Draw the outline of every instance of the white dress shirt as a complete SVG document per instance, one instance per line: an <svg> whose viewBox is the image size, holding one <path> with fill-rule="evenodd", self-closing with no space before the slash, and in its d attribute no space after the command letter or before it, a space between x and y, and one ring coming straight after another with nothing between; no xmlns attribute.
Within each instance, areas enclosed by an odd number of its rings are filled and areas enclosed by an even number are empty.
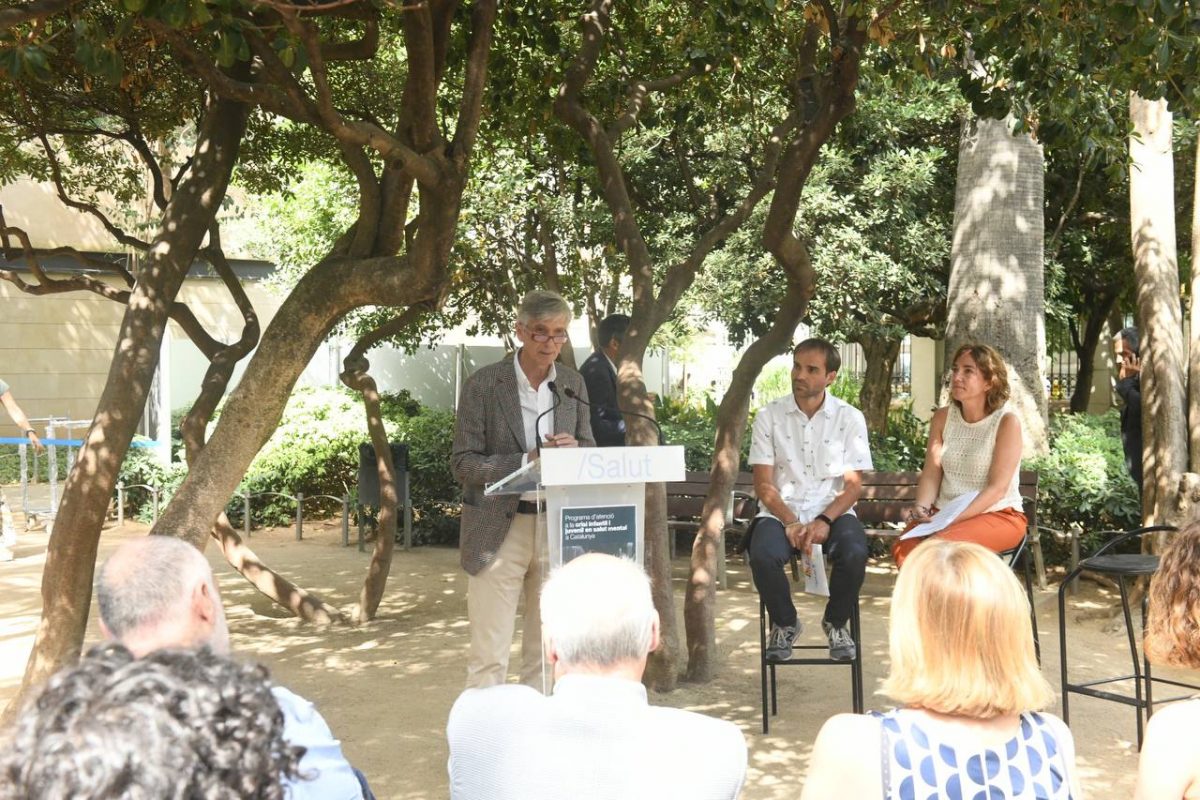
<svg viewBox="0 0 1200 800"><path fill-rule="evenodd" d="M864 415L858 410L826 391L824 403L811 418L801 411L791 394L771 402L759 411L754 420L749 461L751 465L773 465L773 481L783 501L802 523L808 523L824 510L844 486L844 472L873 469ZM774 516L763 505L758 516Z"/></svg>
<svg viewBox="0 0 1200 800"><path fill-rule="evenodd" d="M741 730L732 723L681 709L650 706L643 684L627 679L597 675L568 674L558 680L550 697L528 687L509 684L464 691L452 708L447 727L450 755L448 764L451 800L565 800L731 800L737 797L745 778L747 748Z"/></svg>
<svg viewBox="0 0 1200 800"><path fill-rule="evenodd" d="M517 380L519 405L521 409L524 428L525 445L528 451L544 440L544 435L554 433L554 414L552 410L538 421L539 415L554 407L554 396L549 387L549 383L557 379L556 365L551 364L547 378L534 388L519 363L520 350L512 357ZM537 491L521 493L520 500L535 502L539 499ZM528 463L528 452L522 458L522 467Z"/></svg>

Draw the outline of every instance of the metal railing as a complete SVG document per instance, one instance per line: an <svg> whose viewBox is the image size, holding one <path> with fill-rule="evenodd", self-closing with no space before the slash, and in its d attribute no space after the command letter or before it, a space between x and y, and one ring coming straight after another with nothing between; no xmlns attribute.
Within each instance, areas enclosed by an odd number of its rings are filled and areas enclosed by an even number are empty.
<svg viewBox="0 0 1200 800"><path fill-rule="evenodd" d="M347 547L350 542L350 522L351 500L349 495L336 496L324 494L309 495L299 492L295 494L273 491L241 492L234 495L242 499L242 531L244 538L250 539L252 535L252 499L260 497L278 497L295 503L294 522L296 541L303 541L304 511L304 502L324 499L335 501L341 505L342 546ZM161 488L147 484L126 484L118 483L116 489L116 513L118 525L123 525L125 519L126 495L130 489L141 489L150 493L152 505L152 524L157 522L160 510ZM404 549L409 550L412 544L412 508L406 485L403 519ZM357 514L358 526L357 544L360 552L365 551L365 527L363 523L364 514Z"/></svg>

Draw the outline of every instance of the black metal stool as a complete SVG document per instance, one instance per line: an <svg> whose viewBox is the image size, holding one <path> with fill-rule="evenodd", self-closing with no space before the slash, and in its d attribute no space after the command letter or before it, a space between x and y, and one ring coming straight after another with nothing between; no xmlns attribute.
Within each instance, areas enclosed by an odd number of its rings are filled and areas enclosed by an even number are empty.
<svg viewBox="0 0 1200 800"><path fill-rule="evenodd" d="M1195 689L1200 687L1152 675L1151 666L1143 654L1139 655L1130 608L1127 579L1152 576L1160 565L1158 555L1111 553L1112 549L1123 543L1150 533L1177 530L1172 526L1159 525L1140 528L1126 532L1110 532L1116 535L1067 574L1058 590L1059 631L1061 658L1062 718L1069 723L1069 696L1072 692L1131 706L1135 708L1138 749L1142 746L1145 720L1153 713L1153 686L1154 682ZM1133 673L1078 683L1069 682L1066 631L1066 590L1084 569L1115 578L1120 592L1123 615ZM1134 680L1134 696L1130 696L1096 687L1130 679ZM1145 627L1146 599L1143 595L1142 610L1142 633ZM1168 702L1182 698L1175 697L1161 702Z"/></svg>
<svg viewBox="0 0 1200 800"><path fill-rule="evenodd" d="M777 715L776 667L788 665L833 665L850 667L851 676L852 705L854 713L863 713L864 707L862 660L862 642L858 599L855 600L850 619L851 635L855 643L855 658L848 661L835 660L829 657L794 657L786 660L772 661L766 659L767 635L767 615L765 605L760 597L759 621L760 625L760 669L762 692L762 730L765 735L769 731L768 698L770 705L770 716ZM792 649L800 651L827 650L827 644L814 645L794 645Z"/></svg>

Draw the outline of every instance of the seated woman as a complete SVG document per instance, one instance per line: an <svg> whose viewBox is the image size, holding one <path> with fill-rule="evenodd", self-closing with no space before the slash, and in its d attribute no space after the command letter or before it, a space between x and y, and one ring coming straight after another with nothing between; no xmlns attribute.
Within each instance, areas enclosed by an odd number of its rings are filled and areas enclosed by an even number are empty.
<svg viewBox="0 0 1200 800"><path fill-rule="evenodd" d="M1036 711L1054 702L1054 694L1036 663L1026 596L1015 576L995 555L977 544L933 540L914 551L910 567L901 571L892 596L889 636L890 671L882 690L902 706L882 715L839 714L826 721L817 737L802 798L936 798L954 800L984 797L1064 799L1081 797L1076 780L1073 736L1059 718Z"/></svg>
<svg viewBox="0 0 1200 800"><path fill-rule="evenodd" d="M964 345L958 349L952 361L950 405L937 410L932 419L924 466L920 474L915 505L909 511L910 526L926 521L941 507L968 492L979 492L950 525L933 535L941 539L976 542L998 553L1018 546L1023 539L1027 524L1019 491L1019 473L1022 444L1021 424L1016 414L1005 406L1009 393L1006 366L997 351L987 345ZM891 551L898 566L902 566L908 556L925 538L897 539Z"/></svg>
<svg viewBox="0 0 1200 800"><path fill-rule="evenodd" d="M1200 521L1192 521L1177 533L1163 554L1158 571L1151 580L1145 640L1145 654L1154 664L1200 669ZM1135 800L1194 800L1200 797L1200 739L1195 734L1200 728L1200 698L1159 707L1150 719L1140 758Z"/></svg>

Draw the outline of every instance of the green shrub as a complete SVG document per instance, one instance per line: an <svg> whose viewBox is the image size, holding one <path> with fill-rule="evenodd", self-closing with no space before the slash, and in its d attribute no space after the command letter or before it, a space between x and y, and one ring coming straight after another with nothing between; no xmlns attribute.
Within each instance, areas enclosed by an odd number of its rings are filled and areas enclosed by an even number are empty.
<svg viewBox="0 0 1200 800"><path fill-rule="evenodd" d="M368 441L362 402L355 394L339 389L301 389L292 396L276 431L254 460L237 491L254 493L277 492L288 494L350 496L352 503L357 499L358 445ZM449 512L456 509L460 490L450 474L449 461L454 421L450 411L423 408L406 392L384 396L381 409L389 440L409 444L409 466L414 518L414 541L418 543L453 541L449 528L457 532L457 521L446 522ZM266 495L252 499L252 523L259 525L288 525L294 519L295 505L291 499ZM323 516L338 508L333 501L305 503L305 516ZM226 510L235 525L242 525L242 499L233 498Z"/></svg>
<svg viewBox="0 0 1200 800"><path fill-rule="evenodd" d="M886 434L870 433L870 441L874 468L879 471L920 471L923 466L928 434L928 424L915 416L911 409L911 401L901 406L890 410L888 416L888 430Z"/></svg>
<svg viewBox="0 0 1200 800"><path fill-rule="evenodd" d="M656 400L656 415L667 443L673 445L683 445L685 449L685 466L688 471L710 471L712 464L715 442L717 405L706 396L703 408L670 398ZM749 470L748 461L750 438L748 434L743 439L739 461L741 470Z"/></svg>
<svg viewBox="0 0 1200 800"><path fill-rule="evenodd" d="M118 483L130 488L125 493L125 516L147 523L153 522L153 494L142 486L153 486L160 490L159 502L160 508L164 508L187 474L186 466L181 463L174 463L168 466L162 465L147 447L130 447L118 475ZM134 441L146 440L139 436Z"/></svg>
<svg viewBox="0 0 1200 800"><path fill-rule="evenodd" d="M1064 531L1074 528L1082 531L1081 550L1086 554L1100 545L1105 538L1100 532L1134 528L1140 523L1141 509L1137 491L1125 468L1119 430L1119 418L1115 410L1100 416L1083 414L1054 416L1051 420L1050 454L1025 460L1023 467L1039 471L1039 494L1038 515L1040 524ZM1068 548L1048 534L1041 537L1048 563L1066 563Z"/></svg>

